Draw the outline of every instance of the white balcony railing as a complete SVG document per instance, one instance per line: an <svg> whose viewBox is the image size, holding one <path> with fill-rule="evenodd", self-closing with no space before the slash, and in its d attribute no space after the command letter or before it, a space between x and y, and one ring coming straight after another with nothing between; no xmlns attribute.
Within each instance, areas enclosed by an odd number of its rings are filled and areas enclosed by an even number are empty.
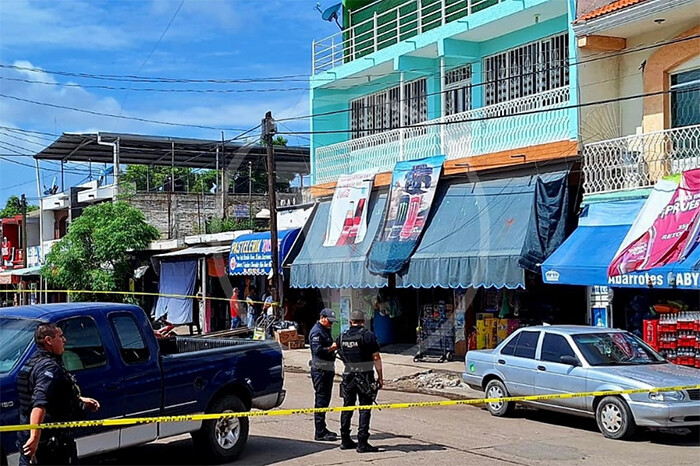
<svg viewBox="0 0 700 466"><path fill-rule="evenodd" d="M565 108L569 102L569 90L567 86L542 93L433 120L408 128L397 129L318 148L315 152L314 169L316 183L336 181L340 175L352 173L359 170L377 168L381 171L391 171L396 162L443 154L450 160L569 139L569 111ZM541 112L532 110L549 110Z"/></svg>
<svg viewBox="0 0 700 466"><path fill-rule="evenodd" d="M312 74L316 74L362 57L443 25L495 5L506 0L406 0L388 11L371 13L371 9L378 1L352 13L351 18L363 17L362 10L368 11L367 18L359 20L344 30L318 41L312 43Z"/></svg>
<svg viewBox="0 0 700 466"><path fill-rule="evenodd" d="M689 126L613 139L589 144L583 148L584 194L590 194L652 186L656 181L665 176L700 167L700 125Z"/></svg>

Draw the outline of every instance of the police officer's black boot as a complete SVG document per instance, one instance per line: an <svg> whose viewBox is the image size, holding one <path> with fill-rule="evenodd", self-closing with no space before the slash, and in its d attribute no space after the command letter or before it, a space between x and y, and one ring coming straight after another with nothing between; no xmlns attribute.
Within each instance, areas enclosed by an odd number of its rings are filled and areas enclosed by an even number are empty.
<svg viewBox="0 0 700 466"><path fill-rule="evenodd" d="M349 435L345 435L341 434L341 442L340 449L343 450L352 449L356 449L358 445L357 444L357 443L353 441Z"/></svg>
<svg viewBox="0 0 700 466"><path fill-rule="evenodd" d="M356 449L357 453L367 453L378 452L379 450L377 447L370 445L366 439L362 440L358 439L358 443Z"/></svg>

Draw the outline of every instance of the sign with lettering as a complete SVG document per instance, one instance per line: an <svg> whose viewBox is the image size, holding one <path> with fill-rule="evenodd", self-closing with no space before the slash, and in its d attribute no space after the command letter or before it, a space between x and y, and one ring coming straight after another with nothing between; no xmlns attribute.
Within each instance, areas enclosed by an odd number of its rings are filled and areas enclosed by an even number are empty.
<svg viewBox="0 0 700 466"><path fill-rule="evenodd" d="M347 175L342 175L338 180L331 203L326 235L323 245L327 247L361 243L364 240L367 228L367 211L373 182L378 169L366 170Z"/></svg>
<svg viewBox="0 0 700 466"><path fill-rule="evenodd" d="M229 257L229 275L268 275L272 269L271 241L269 232L260 232L241 236L232 242ZM278 231L278 238L280 263L280 267L284 259L290 251L293 244L301 229L292 229Z"/></svg>
<svg viewBox="0 0 700 466"><path fill-rule="evenodd" d="M679 185L666 205L661 206L651 227L639 237L624 248L614 257L608 269L608 277L614 277L637 271L645 271L682 260L697 242L700 208L700 169L683 172ZM650 211L643 209L641 215Z"/></svg>

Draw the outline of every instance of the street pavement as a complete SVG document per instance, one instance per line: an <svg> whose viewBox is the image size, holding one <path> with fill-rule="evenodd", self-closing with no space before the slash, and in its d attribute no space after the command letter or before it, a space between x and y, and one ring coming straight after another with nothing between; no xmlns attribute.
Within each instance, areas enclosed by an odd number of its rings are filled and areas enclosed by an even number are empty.
<svg viewBox="0 0 700 466"><path fill-rule="evenodd" d="M379 453L359 454L354 451L340 451L338 443L313 442L313 420L311 414L251 419L248 445L236 464L249 465L283 464L296 465L338 465L368 463L387 465L570 465L577 464L614 466L619 465L665 466L670 465L697 465L700 460L700 440L670 432L649 431L628 442L607 440L598 432L593 420L524 409L517 410L513 418L502 419L491 417L485 410L471 406L437 408L392 409L373 412L370 442L381 449ZM111 454L85 459L84 464L116 465L177 465L200 464L188 434L149 445L127 449ZM308 373L286 373L287 398L282 408L313 407L313 391ZM437 396L381 390L377 400L382 403L440 400ZM339 428L339 413L331 413L328 427L337 432ZM333 393L332 405L341 405L337 384Z"/></svg>

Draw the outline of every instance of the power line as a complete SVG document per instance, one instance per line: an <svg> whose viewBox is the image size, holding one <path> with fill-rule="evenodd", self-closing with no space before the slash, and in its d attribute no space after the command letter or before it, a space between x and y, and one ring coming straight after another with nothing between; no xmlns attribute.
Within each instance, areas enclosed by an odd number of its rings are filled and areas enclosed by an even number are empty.
<svg viewBox="0 0 700 466"><path fill-rule="evenodd" d="M127 120L138 121L148 123L172 126L197 128L201 129L235 131L233 132L242 131L242 128L231 128L215 127L203 125L177 123L165 121L148 119L137 117L131 117L115 114L100 112L72 107L31 100L0 93L0 97L17 101L48 107L79 112L99 116Z"/></svg>
<svg viewBox="0 0 700 466"><path fill-rule="evenodd" d="M288 82L307 82L311 76L304 74L295 74L275 76L221 79L213 78L181 78L159 77L146 77L135 75L98 74L79 72L73 72L58 70L49 70L37 67L31 67L16 65L0 64L0 68L52 74L56 75L89 79L123 82L166 83L198 83L221 84ZM625 54L637 52L660 46L682 42L699 38L700 34L680 38L666 39L646 44L641 44L637 46L613 53L605 52L599 52L577 62L568 63L571 65L578 65ZM410 69L365 75L360 78L348 78L352 79L365 79L369 77L382 77L403 72L418 72L426 70L433 71L435 67L419 67ZM313 78L318 81L326 80L332 82L338 80L334 78L323 79L319 78Z"/></svg>
<svg viewBox="0 0 700 466"><path fill-rule="evenodd" d="M0 76L0 80L4 80L32 84L80 88L87 89L99 89L120 91L125 90L129 91L142 92L182 93L202 93L206 94L229 93L263 93L286 92L304 90L309 91L309 87L268 88L264 89L188 89L166 88L136 88L102 85L92 85L73 83L65 83L42 81L20 78L13 78Z"/></svg>
<svg viewBox="0 0 700 466"><path fill-rule="evenodd" d="M431 120L421 123L385 128L374 128L378 133L400 129L423 128L434 126L448 126L454 124L482 121L551 112L556 111L575 109L607 104L642 98L675 93L679 94L698 90L698 86L683 90L666 90L640 94L596 101L569 105L553 108L538 109L514 113L473 118L468 118L452 121L437 121ZM296 135L301 134L329 134L350 133L367 131L363 129L349 129L345 130L328 130L312 131L280 132L276 133L283 135L288 134L292 134Z"/></svg>

